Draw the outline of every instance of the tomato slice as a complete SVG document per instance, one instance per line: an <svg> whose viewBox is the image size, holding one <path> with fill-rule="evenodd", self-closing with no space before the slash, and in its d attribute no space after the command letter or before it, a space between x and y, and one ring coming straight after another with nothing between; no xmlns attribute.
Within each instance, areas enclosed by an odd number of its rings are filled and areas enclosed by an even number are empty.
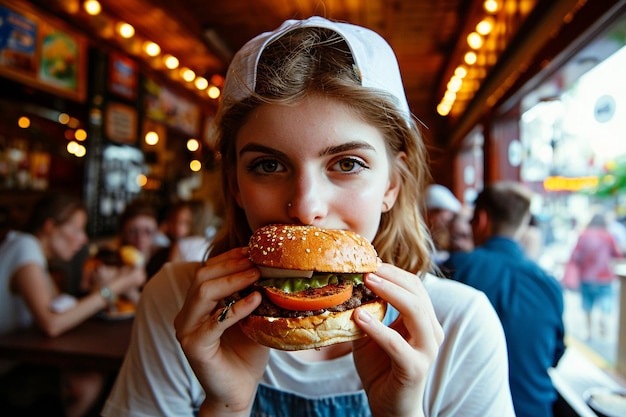
<svg viewBox="0 0 626 417"><path fill-rule="evenodd" d="M342 304L352 296L352 283L345 283L332 284L319 288L313 289L311 288L303 291L288 293L276 288L268 287L264 287L266 295L271 302L284 309L299 311L318 310L327 308Z"/></svg>

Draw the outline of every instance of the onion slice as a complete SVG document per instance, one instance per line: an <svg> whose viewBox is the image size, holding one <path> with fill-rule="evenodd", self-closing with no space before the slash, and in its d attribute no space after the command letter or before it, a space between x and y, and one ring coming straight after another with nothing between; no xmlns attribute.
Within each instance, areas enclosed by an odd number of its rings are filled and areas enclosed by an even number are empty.
<svg viewBox="0 0 626 417"><path fill-rule="evenodd" d="M262 266L258 266L259 269L263 278L311 278L314 271L293 270L287 269L277 268Z"/></svg>

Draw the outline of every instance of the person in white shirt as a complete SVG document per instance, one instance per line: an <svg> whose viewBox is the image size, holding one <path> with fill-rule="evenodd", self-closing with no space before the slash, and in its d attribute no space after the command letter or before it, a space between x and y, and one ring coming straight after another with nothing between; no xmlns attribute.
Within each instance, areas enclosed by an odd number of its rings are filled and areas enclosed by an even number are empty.
<svg viewBox="0 0 626 417"><path fill-rule="evenodd" d="M505 338L496 314L483 294L464 285L429 275L432 244L419 210L428 170L425 147L405 97L394 51L379 35L363 27L314 17L301 21L293 20L248 42L234 57L227 75L217 120L225 201L224 224L214 241L206 263L168 263L145 287L136 316L131 344L115 385L103 411L104 416L286 416L514 416L509 388ZM221 300L259 280L260 272L248 258L248 240L255 229L273 223L281 223L353 230L373 243L382 262L375 273L364 274L365 285L390 304L384 323L357 307L352 318L369 337L313 350L290 352L272 350L245 337L237 323L256 309L262 296L256 291L225 308Z"/></svg>

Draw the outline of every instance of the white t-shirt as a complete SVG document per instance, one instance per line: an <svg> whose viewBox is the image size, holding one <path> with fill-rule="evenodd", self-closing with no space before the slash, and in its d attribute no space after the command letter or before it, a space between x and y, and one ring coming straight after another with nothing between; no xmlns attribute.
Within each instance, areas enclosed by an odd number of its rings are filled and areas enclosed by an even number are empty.
<svg viewBox="0 0 626 417"><path fill-rule="evenodd" d="M199 262L203 261L205 258L207 250L211 242L208 238L201 236L188 236L179 239L176 243L182 260L186 261Z"/></svg>
<svg viewBox="0 0 626 417"><path fill-rule="evenodd" d="M508 384L508 368L505 339L498 317L484 294L457 282L428 275L424 281L446 336L426 386L424 408L425 416L506 417L514 415ZM187 362L174 334L173 321L183 304L188 286L199 263L179 263L166 265L149 281L143 292L134 325L130 347L114 387L102 413L104 417L143 416L191 416L204 400L204 393ZM310 363L300 361L286 352L272 351L267 369L262 382L267 385L313 397L337 394L339 385L343 392L361 390L361 384L350 355L329 361Z"/></svg>
<svg viewBox="0 0 626 417"><path fill-rule="evenodd" d="M33 317L23 298L18 294L12 293L9 287L9 283L10 279L19 268L28 264L35 264L40 265L43 270L47 272L47 262L37 238L32 235L15 231L9 231L4 240L0 245L0 318L0 334L4 334L17 329L31 326L33 322Z"/></svg>

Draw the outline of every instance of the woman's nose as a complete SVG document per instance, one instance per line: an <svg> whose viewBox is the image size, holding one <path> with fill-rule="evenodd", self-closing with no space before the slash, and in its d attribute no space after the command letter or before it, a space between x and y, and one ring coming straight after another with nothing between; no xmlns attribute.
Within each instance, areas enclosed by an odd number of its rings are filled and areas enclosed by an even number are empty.
<svg viewBox="0 0 626 417"><path fill-rule="evenodd" d="M327 194L324 190L322 179L311 173L304 173L299 175L294 183L294 188L291 199L287 204L287 211L290 218L295 223L306 225L317 225L326 216L328 208L326 200Z"/></svg>

